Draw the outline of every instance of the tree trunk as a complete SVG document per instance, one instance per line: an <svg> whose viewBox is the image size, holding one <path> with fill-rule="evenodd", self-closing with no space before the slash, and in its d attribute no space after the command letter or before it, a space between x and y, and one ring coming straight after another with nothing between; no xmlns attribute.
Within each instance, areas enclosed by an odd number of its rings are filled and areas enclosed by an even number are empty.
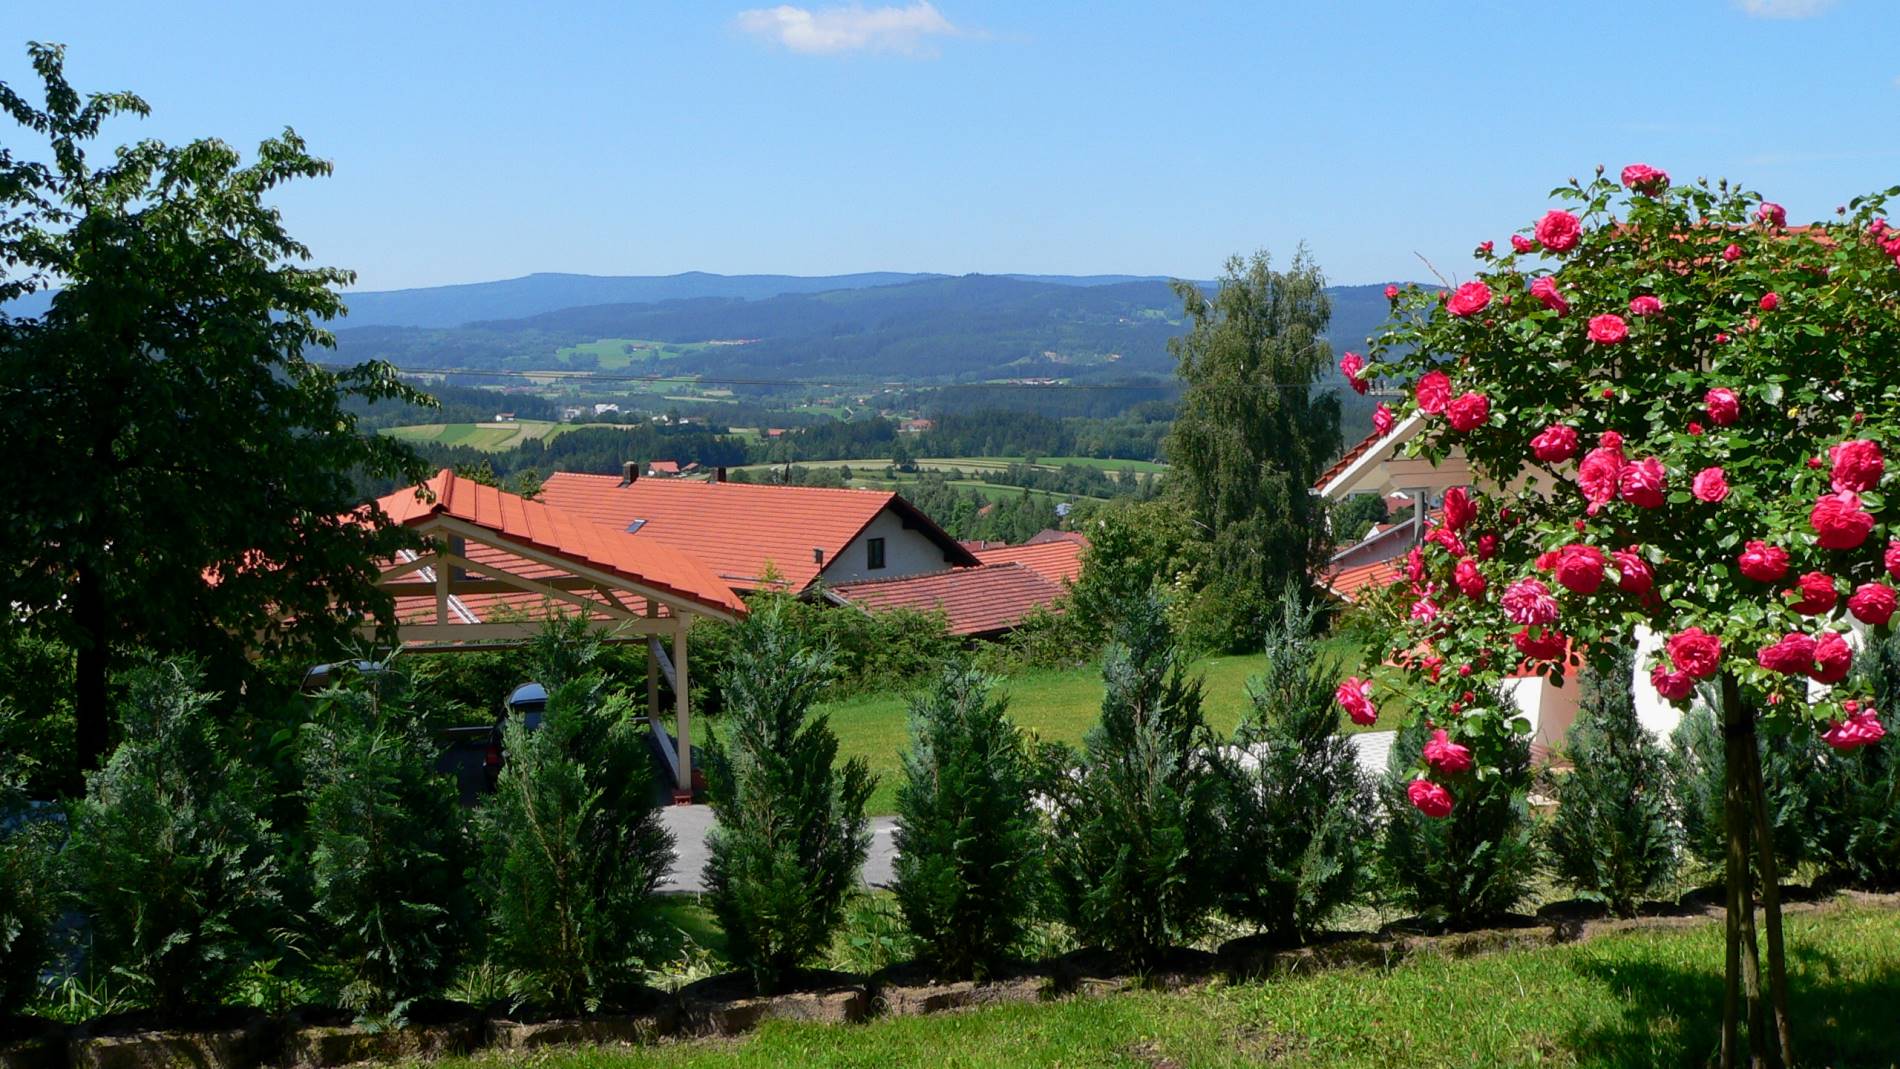
<svg viewBox="0 0 1900 1069"><path fill-rule="evenodd" d="M1781 935L1778 887L1770 822L1761 785L1760 762L1753 710L1745 706L1734 678L1726 674L1721 679L1722 732L1724 743L1724 816L1727 844L1727 943L1721 1066L1732 1069L1740 1055L1738 1029L1742 997L1747 998L1749 1065L1778 1069L1791 1064L1792 1046L1786 1007L1786 976ZM1759 873L1769 945L1769 971L1765 1001L1754 913L1753 873Z"/></svg>
<svg viewBox="0 0 1900 1069"><path fill-rule="evenodd" d="M1767 982L1771 999L1777 1043L1773 1050L1780 1066L1792 1066L1794 1062L1791 1025L1788 1012L1786 967L1778 884L1778 862L1775 855L1771 821L1767 808L1759 755L1751 736L1746 765L1747 783L1754 823L1754 838L1760 853L1761 893L1767 944L1768 970Z"/></svg>
<svg viewBox="0 0 1900 1069"><path fill-rule="evenodd" d="M84 775L99 768L103 764L109 743L108 683L111 670L111 652L109 616L100 579L91 565L82 563L77 570L73 601L73 620L82 637L75 650L75 782L72 786L75 794L83 792Z"/></svg>

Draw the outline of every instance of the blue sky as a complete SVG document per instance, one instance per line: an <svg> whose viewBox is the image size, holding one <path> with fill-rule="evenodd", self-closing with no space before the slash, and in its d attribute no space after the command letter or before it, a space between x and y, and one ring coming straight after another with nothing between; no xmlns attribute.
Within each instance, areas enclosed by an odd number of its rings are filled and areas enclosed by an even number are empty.
<svg viewBox="0 0 1900 1069"><path fill-rule="evenodd" d="M68 73L81 89L132 88L153 104L152 119L113 128L115 137L216 135L244 147L291 124L337 172L279 198L294 227L326 262L358 270L364 289L427 285L559 270L593 273L933 271L1214 274L1227 254L1264 247L1283 257L1304 239L1336 283L1422 277L1420 253L1454 274L1475 242L1502 237L1541 211L1549 187L1594 165L1646 160L1678 176L1737 176L1811 220L1853 195L1900 182L1900 65L1891 0L1647 0L1635 3L1034 3L874 0L862 5L632 2L291 4L65 0L0 5L0 80L30 88L22 44L30 38L69 45Z"/></svg>

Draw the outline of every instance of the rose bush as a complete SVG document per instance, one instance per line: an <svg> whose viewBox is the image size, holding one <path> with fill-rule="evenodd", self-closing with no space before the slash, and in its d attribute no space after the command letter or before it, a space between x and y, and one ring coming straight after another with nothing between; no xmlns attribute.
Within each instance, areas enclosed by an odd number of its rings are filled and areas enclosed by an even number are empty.
<svg viewBox="0 0 1900 1069"><path fill-rule="evenodd" d="M1674 639L1642 668L1664 698L1681 703L1703 695L1739 734L1761 720L1803 719L1846 745L1873 735L1880 721L1862 695L1807 690L1843 681L1852 658L1847 629L1890 627L1894 598L1881 579L1900 575L1900 515L1884 488L1884 451L1900 434L1900 249L1880 215L1899 187L1851 202L1829 223L1789 230L1782 208L1727 182L1673 185L1656 169L1632 164L1620 184L1602 175L1557 190L1567 208L1548 211L1504 256L1483 256L1476 277L1448 295L1410 286L1393 299L1394 320L1370 351L1366 375L1415 387L1393 416L1421 421L1405 453L1437 462L1460 453L1476 485L1460 546L1493 539L1489 558L1432 543L1411 568L1403 649L1373 681L1474 755L1472 772L1447 773L1417 753L1412 796L1421 812L1452 812L1472 778L1488 776L1529 725L1498 697L1502 680L1520 670L1530 626L1567 635L1573 655L1600 664L1640 627ZM1484 419L1449 418L1452 398L1484 397ZM1779 971L1778 914L1770 903L1770 955ZM1563 662L1532 658L1531 668L1561 679ZM1470 666L1455 679L1435 677L1443 664ZM1730 821L1748 821L1760 807L1743 806ZM1791 573L1805 576L1791 594L1781 587ZM1595 581L1598 566L1616 581Z"/></svg>

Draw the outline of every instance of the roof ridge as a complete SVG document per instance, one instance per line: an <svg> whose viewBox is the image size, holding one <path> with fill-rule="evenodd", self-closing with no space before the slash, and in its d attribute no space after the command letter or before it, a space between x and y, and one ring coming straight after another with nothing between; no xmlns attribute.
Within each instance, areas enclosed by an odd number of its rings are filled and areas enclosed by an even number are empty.
<svg viewBox="0 0 1900 1069"><path fill-rule="evenodd" d="M996 561L947 568L929 572L920 572L903 575L856 579L845 582L827 584L831 590L941 578L949 576L1001 569L1015 569L1023 572L1042 582L1055 585L1040 573L1019 561Z"/></svg>

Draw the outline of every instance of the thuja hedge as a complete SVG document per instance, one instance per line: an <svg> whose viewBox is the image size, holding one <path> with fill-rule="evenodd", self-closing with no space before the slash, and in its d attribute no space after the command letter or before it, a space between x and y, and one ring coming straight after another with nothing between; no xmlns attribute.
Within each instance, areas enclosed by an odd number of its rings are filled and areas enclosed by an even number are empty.
<svg viewBox="0 0 1900 1069"><path fill-rule="evenodd" d="M143 1004L183 1018L270 985L276 999L340 1004L370 1019L398 1019L420 1000L446 995L565 1013L623 1005L663 962L651 897L673 847L657 826L634 716L601 677L602 650L582 633L551 634L528 659L554 685L543 731L508 730L510 760L497 793L470 813L453 804L453 784L433 772L434 742L417 728L423 703L397 669L349 680L308 707L306 725L283 740L297 759L247 772L229 756L255 748L204 710L207 699L189 662L152 662L128 677L125 743L61 819L27 802L0 754L0 993L9 1007L30 1006L55 960L117 1007ZM1052 927L1135 968L1154 967L1221 918L1288 946L1311 938L1346 908L1370 903L1428 926L1480 925L1526 904L1527 777L1499 777L1495 804L1462 806L1449 821L1426 822L1399 789L1366 780L1323 709L1341 672L1312 651L1313 615L1291 597L1268 628L1268 673L1254 684L1252 711L1232 740L1216 738L1196 714L1199 691L1156 604L1131 606L1108 662L1104 723L1082 751L1037 744L1012 721L1007 686L953 659L912 703L913 746L903 770L896 900L919 965L944 977L994 977L1049 948ZM729 819L714 897L741 973L766 987L796 984L851 918L852 871L863 854L865 773L836 760L836 739L814 703L827 654L769 611L739 632L736 720L723 726L714 802ZM1669 757L1629 729L1626 677L1592 677L1590 709L1569 751L1577 768L1557 789L1566 809L1546 825L1557 883L1625 912L1694 876L1710 787L1721 775L1698 756L1693 716ZM1900 753L1890 739L1816 778L1797 761L1768 760L1769 793L1815 833L1781 842L1831 882L1891 888L1900 874ZM1876 643L1859 668L1877 702L1900 698L1900 652ZM1424 725L1411 726L1403 746L1432 745ZM779 679L768 669L789 659L802 668Z"/></svg>

